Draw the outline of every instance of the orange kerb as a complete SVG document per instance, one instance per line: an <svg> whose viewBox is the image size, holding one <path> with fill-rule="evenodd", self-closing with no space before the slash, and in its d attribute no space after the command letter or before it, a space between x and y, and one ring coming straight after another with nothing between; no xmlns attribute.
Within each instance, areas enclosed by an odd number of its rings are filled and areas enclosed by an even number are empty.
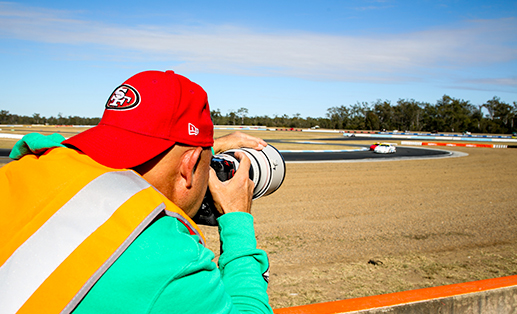
<svg viewBox="0 0 517 314"><path fill-rule="evenodd" d="M502 288L517 285L517 275L511 276L484 280L464 283L420 289L380 295L349 299L338 301L305 305L274 310L275 314L332 314L378 308L437 299Z"/></svg>

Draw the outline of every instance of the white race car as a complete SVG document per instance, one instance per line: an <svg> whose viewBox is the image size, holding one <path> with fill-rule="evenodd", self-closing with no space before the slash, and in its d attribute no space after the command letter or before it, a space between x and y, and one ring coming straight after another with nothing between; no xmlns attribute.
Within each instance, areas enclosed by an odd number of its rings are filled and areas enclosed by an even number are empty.
<svg viewBox="0 0 517 314"><path fill-rule="evenodd" d="M396 148L394 145L387 143L381 143L374 148L374 152L376 153L385 154L395 153L396 152Z"/></svg>

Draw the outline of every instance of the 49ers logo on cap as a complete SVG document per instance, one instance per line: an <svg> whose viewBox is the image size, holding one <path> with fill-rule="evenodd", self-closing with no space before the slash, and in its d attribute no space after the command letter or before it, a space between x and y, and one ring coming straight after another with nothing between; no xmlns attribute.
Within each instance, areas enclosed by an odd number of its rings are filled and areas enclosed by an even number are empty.
<svg viewBox="0 0 517 314"><path fill-rule="evenodd" d="M107 102L105 107L107 109L122 110L126 110L134 108L140 103L140 96L137 90L131 86L126 84L123 84L114 90Z"/></svg>

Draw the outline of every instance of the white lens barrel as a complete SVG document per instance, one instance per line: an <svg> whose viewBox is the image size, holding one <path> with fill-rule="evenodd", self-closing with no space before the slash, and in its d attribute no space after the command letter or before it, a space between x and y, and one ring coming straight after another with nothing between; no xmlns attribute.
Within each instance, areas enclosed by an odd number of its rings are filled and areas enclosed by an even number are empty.
<svg viewBox="0 0 517 314"><path fill-rule="evenodd" d="M252 180L255 185L253 196L253 200L262 196L269 195L278 189L283 182L285 175L285 162L281 154L272 145L267 145L263 150L259 151L252 149L244 148L227 151L230 152L243 151L250 160L253 171L253 176Z"/></svg>

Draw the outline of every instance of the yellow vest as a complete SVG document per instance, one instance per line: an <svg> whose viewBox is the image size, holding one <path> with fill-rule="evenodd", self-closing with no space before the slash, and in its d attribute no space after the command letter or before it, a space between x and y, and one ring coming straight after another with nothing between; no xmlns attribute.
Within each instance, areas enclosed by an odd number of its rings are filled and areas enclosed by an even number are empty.
<svg viewBox="0 0 517 314"><path fill-rule="evenodd" d="M70 313L101 276L143 230L157 217L164 214L178 218L204 246L205 240L199 228L184 212L133 171L108 168L97 163L87 156L69 148L54 148L41 156L29 155L0 168L0 307L2 313Z"/></svg>

